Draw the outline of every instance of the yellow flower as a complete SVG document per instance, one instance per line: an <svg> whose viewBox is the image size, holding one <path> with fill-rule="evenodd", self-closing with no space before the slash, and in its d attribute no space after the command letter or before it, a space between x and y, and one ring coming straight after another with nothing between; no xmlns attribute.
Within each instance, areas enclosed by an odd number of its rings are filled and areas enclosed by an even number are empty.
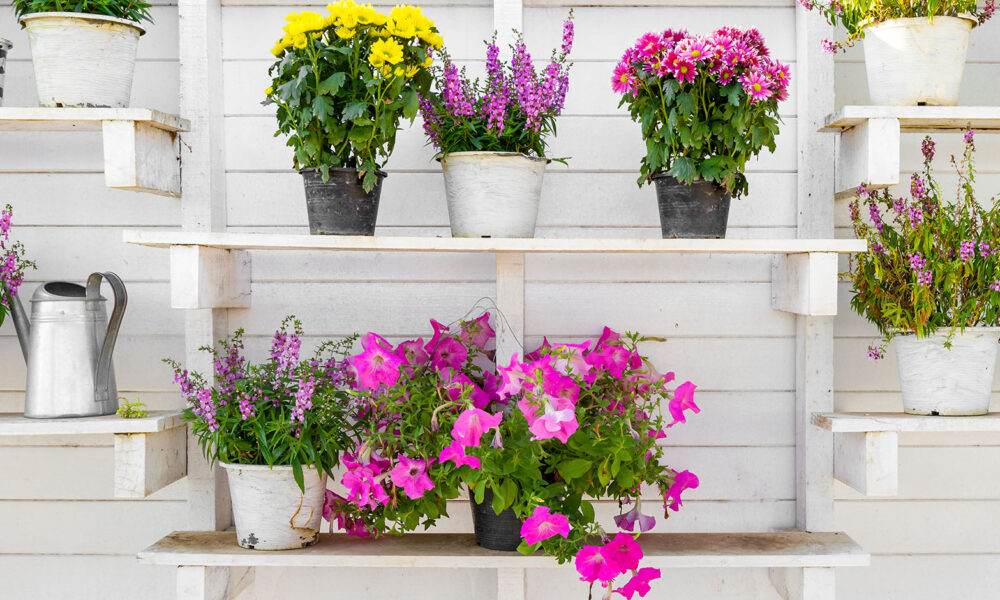
<svg viewBox="0 0 1000 600"><path fill-rule="evenodd" d="M421 67L418 65L414 65L406 68L405 74L407 78L411 77L418 73Z"/></svg>
<svg viewBox="0 0 1000 600"><path fill-rule="evenodd" d="M378 26L382 26L386 24L388 20L388 16L381 13L376 12L373 18L372 24Z"/></svg>
<svg viewBox="0 0 1000 600"><path fill-rule="evenodd" d="M353 28L339 27L334 31L338 37L342 39L351 39L355 35L355 31Z"/></svg>
<svg viewBox="0 0 1000 600"><path fill-rule="evenodd" d="M324 17L320 13L309 11L303 11L299 13L291 13L285 17L287 23L283 29L286 33L293 37L299 34L315 31L322 30L326 25Z"/></svg>
<svg viewBox="0 0 1000 600"><path fill-rule="evenodd" d="M273 87L269 86L270 87L267 87L265 91L265 95L269 96L273 94L274 90Z"/></svg>
<svg viewBox="0 0 1000 600"><path fill-rule="evenodd" d="M368 59L368 61L372 66L379 67L387 63L394 65L402 61L403 57L403 49L401 45L392 39L380 40L373 43Z"/></svg>
<svg viewBox="0 0 1000 600"><path fill-rule="evenodd" d="M367 5L359 5L355 10L355 16L358 23L363 25L374 24L379 15L375 9L369 4Z"/></svg>
<svg viewBox="0 0 1000 600"><path fill-rule="evenodd" d="M433 63L433 59L431 56L427 56L425 60L423 61L422 66L425 68L429 68Z"/></svg>
<svg viewBox="0 0 1000 600"><path fill-rule="evenodd" d="M408 70L401 66L397 66L394 70L394 74L397 76L401 76Z"/></svg>
<svg viewBox="0 0 1000 600"><path fill-rule="evenodd" d="M383 77L387 78L392 76L393 70L391 65L385 64L380 70Z"/></svg>
<svg viewBox="0 0 1000 600"><path fill-rule="evenodd" d="M293 47L297 49L305 49L308 44L308 39L303 33L294 37L293 42Z"/></svg>
<svg viewBox="0 0 1000 600"><path fill-rule="evenodd" d="M390 18L386 25L386 29L393 35L401 38L408 39L414 37L416 34L416 24L411 20L398 20L394 18Z"/></svg>
<svg viewBox="0 0 1000 600"><path fill-rule="evenodd" d="M439 34L435 32L430 32L420 36L420 39L424 42L436 49L441 49L443 45L443 37Z"/></svg>

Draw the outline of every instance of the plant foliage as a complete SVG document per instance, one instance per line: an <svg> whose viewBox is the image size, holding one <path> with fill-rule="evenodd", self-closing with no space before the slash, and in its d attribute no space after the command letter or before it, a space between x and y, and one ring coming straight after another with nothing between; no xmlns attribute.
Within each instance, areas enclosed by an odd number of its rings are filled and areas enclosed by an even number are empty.
<svg viewBox="0 0 1000 600"><path fill-rule="evenodd" d="M0 212L0 326L4 322L12 300L12 295L16 294L23 282L25 269L36 267L32 261L27 260L25 246L19 241L11 241L10 236L13 220L13 208L8 204Z"/></svg>
<svg viewBox="0 0 1000 600"><path fill-rule="evenodd" d="M108 16L136 22L147 21L152 22L152 18L149 13L150 4L142 0L12 0L12 5L17 19L27 14L53 12L66 12L92 14Z"/></svg>

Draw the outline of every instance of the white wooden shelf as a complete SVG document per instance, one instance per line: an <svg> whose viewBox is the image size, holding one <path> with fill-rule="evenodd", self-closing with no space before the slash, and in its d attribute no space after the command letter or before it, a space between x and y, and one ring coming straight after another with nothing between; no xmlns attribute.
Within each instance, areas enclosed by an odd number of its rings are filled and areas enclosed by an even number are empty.
<svg viewBox="0 0 1000 600"><path fill-rule="evenodd" d="M244 549L237 546L235 532L174 532L138 554L139 561L146 564L178 566L178 590L192 589L194 583L201 582L202 595L178 596L185 599L218 600L229 597L220 591L210 592L210 581L224 578L249 584L253 578L252 569L259 567L387 568L469 568L498 570L498 600L525 599L525 570L533 568L557 568L557 562L543 554L524 556L519 553L486 550L476 545L472 534L414 534L373 540L321 534L318 545L307 548L277 552L263 552ZM643 566L665 568L769 568L779 589L786 569L832 572L835 567L867 566L871 556L844 533L812 533L795 531L774 533L708 534L684 533L642 535L640 539L644 553ZM250 569L233 578L226 570L231 568Z"/></svg>
<svg viewBox="0 0 1000 600"><path fill-rule="evenodd" d="M658 253L696 254L774 254L772 274L772 304L774 308L798 314L831 316L836 314L837 254L865 252L865 241L850 239L704 239L682 240L677 239L489 238L334 236L240 233L212 233L173 231L125 231L124 240L132 244L171 248L171 290L173 307L188 309L219 308L245 308L250 306L251 260L246 250L280 250L477 253L497 254L498 302L509 319L522 319L523 303L524 255L536 253L627 254Z"/></svg>
<svg viewBox="0 0 1000 600"><path fill-rule="evenodd" d="M827 117L822 131L839 133L836 168L836 197L850 197L859 184L866 183L874 190L899 184L900 160L900 133L959 132L971 125L978 133L1000 133L1000 106L971 107L967 106L846 106Z"/></svg>
<svg viewBox="0 0 1000 600"><path fill-rule="evenodd" d="M150 411L145 418L124 419L116 415L97 417L43 419L29 419L18 413L0 413L0 436L61 436L113 434L115 442L115 487L114 494L116 498L143 498L185 476L187 472L187 441L186 428L179 411Z"/></svg>
<svg viewBox="0 0 1000 600"><path fill-rule="evenodd" d="M0 131L102 131L103 137L105 184L112 188L146 192L173 197L180 197L180 165L178 132L189 131L190 123L180 117L145 108L72 108L0 107Z"/></svg>
<svg viewBox="0 0 1000 600"><path fill-rule="evenodd" d="M822 413L813 415L812 421L815 426L831 431L834 435L834 474L836 478L860 492L870 496L895 496L898 492L898 433L905 432L1000 432L1000 413L990 413L986 415L962 417L909 415L902 413Z"/></svg>

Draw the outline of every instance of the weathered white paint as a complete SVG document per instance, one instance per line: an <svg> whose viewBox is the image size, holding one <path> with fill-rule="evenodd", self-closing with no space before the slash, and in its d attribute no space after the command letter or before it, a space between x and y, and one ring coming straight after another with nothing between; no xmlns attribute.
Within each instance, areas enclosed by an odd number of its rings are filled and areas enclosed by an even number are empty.
<svg viewBox="0 0 1000 600"><path fill-rule="evenodd" d="M547 159L514 153L494 152L454 152L441 157L452 237L495 238L530 238L534 235Z"/></svg>
<svg viewBox="0 0 1000 600"><path fill-rule="evenodd" d="M29 419L18 413L0 413L0 436L44 436L67 435L120 434L155 433L184 426L179 411L148 411L147 417L127 419L114 415L80 418Z"/></svg>
<svg viewBox="0 0 1000 600"><path fill-rule="evenodd" d="M825 117L823 129L830 131L846 130L860 125L869 120L892 119L898 121L900 129L905 132L929 133L936 132L958 131L970 126L978 132L986 132L1000 129L1000 106L929 106L925 107L903 106L868 106L846 105ZM881 145L884 150L898 150L891 146L892 139Z"/></svg>
<svg viewBox="0 0 1000 600"><path fill-rule="evenodd" d="M160 432L147 434L115 434L115 498L144 498L185 476L187 472L187 433L185 428L179 427Z"/></svg>
<svg viewBox="0 0 1000 600"><path fill-rule="evenodd" d="M3 90L5 75L5 67L7 54L12 47L12 43L8 40L0 37L0 107L3 103Z"/></svg>
<svg viewBox="0 0 1000 600"><path fill-rule="evenodd" d="M171 307L178 309L234 308L248 308L251 304L251 258L249 252L200 246L172 246L170 250L171 272Z"/></svg>
<svg viewBox="0 0 1000 600"><path fill-rule="evenodd" d="M976 21L972 18L939 16L934 18L912 18L894 19L864 28L865 36L863 43L870 95L873 103L879 105L915 105L922 104L952 106L958 104L970 33Z"/></svg>
<svg viewBox="0 0 1000 600"><path fill-rule="evenodd" d="M146 30L131 21L102 15L65 12L39 12L22 16L20 21L27 31L31 47L39 104L48 107L127 107L130 103L132 82L139 38Z"/></svg>
<svg viewBox="0 0 1000 600"><path fill-rule="evenodd" d="M895 118L871 118L863 121L841 133L839 139L836 168L836 198L845 198L854 196L860 184L864 184L873 191L897 184L900 180L899 165L900 121Z"/></svg>
<svg viewBox="0 0 1000 600"><path fill-rule="evenodd" d="M781 255L774 257L772 264L772 308L802 315L823 316L831 316L837 314L837 278L838 258L836 253L823 253L818 252Z"/></svg>
<svg viewBox="0 0 1000 600"><path fill-rule="evenodd" d="M497 600L526 600L527 596L526 589L526 574L525 569L505 567L497 568Z"/></svg>
<svg viewBox="0 0 1000 600"><path fill-rule="evenodd" d="M240 546L258 551L295 549L313 545L317 540L324 505L327 476L307 467L303 469L304 491L300 489L294 478L292 466L282 466L223 464L227 474L232 501L237 540Z"/></svg>
<svg viewBox="0 0 1000 600"><path fill-rule="evenodd" d="M949 336L945 331L921 338L911 334L896 336L892 342L897 357L904 412L909 414L950 416L981 415L988 412L994 380L1000 329L967 329Z"/></svg>
<svg viewBox="0 0 1000 600"><path fill-rule="evenodd" d="M834 435L834 470L836 478L867 496L896 496L898 489L898 434L894 432L848 432Z"/></svg>
<svg viewBox="0 0 1000 600"><path fill-rule="evenodd" d="M496 290L497 314L494 321L496 325L496 365L508 366L512 357L517 352L523 361L525 350L524 341L525 313L525 257L523 253L499 253L495 255L496 265Z"/></svg>

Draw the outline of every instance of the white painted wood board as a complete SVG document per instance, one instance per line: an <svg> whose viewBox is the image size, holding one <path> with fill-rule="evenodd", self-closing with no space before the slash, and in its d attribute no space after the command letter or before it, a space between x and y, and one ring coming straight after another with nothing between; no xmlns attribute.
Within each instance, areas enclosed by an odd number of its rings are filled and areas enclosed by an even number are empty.
<svg viewBox="0 0 1000 600"><path fill-rule="evenodd" d="M319 543L312 547L273 553L254 552L237 546L234 532L175 532L139 553L139 560L147 564L227 566L327 567L498 568L551 568L554 560L543 555L524 556L518 553L491 551L477 546L472 535L414 534L397 537L390 536L376 541L354 539L344 535L321 536ZM779 532L754 534L648 534L642 537L644 565L665 568L746 567L794 567L865 566L871 557L844 533Z"/></svg>
<svg viewBox="0 0 1000 600"><path fill-rule="evenodd" d="M0 110L0 131L100 131L104 121L131 121L143 123L155 128L171 132L186 131L190 128L190 122L176 115L167 114L154 109L142 108L64 108L18 107L2 106Z"/></svg>
<svg viewBox="0 0 1000 600"><path fill-rule="evenodd" d="M920 133L961 130L970 125L978 132L988 133L1000 131L1000 107L994 106L844 106L832 114L826 117L823 129L827 131L839 131L852 128L870 120L898 120L901 130Z"/></svg>
<svg viewBox="0 0 1000 600"><path fill-rule="evenodd" d="M184 426L180 411L150 411L148 417L127 419L114 415L95 417L44 419L28 419L19 414L0 413L0 435L73 435L154 433Z"/></svg>
<svg viewBox="0 0 1000 600"><path fill-rule="evenodd" d="M937 417L932 416L910 415L903 413L821 413L813 416L813 423L819 427L835 432L1000 432L1000 412L994 412L979 416Z"/></svg>

